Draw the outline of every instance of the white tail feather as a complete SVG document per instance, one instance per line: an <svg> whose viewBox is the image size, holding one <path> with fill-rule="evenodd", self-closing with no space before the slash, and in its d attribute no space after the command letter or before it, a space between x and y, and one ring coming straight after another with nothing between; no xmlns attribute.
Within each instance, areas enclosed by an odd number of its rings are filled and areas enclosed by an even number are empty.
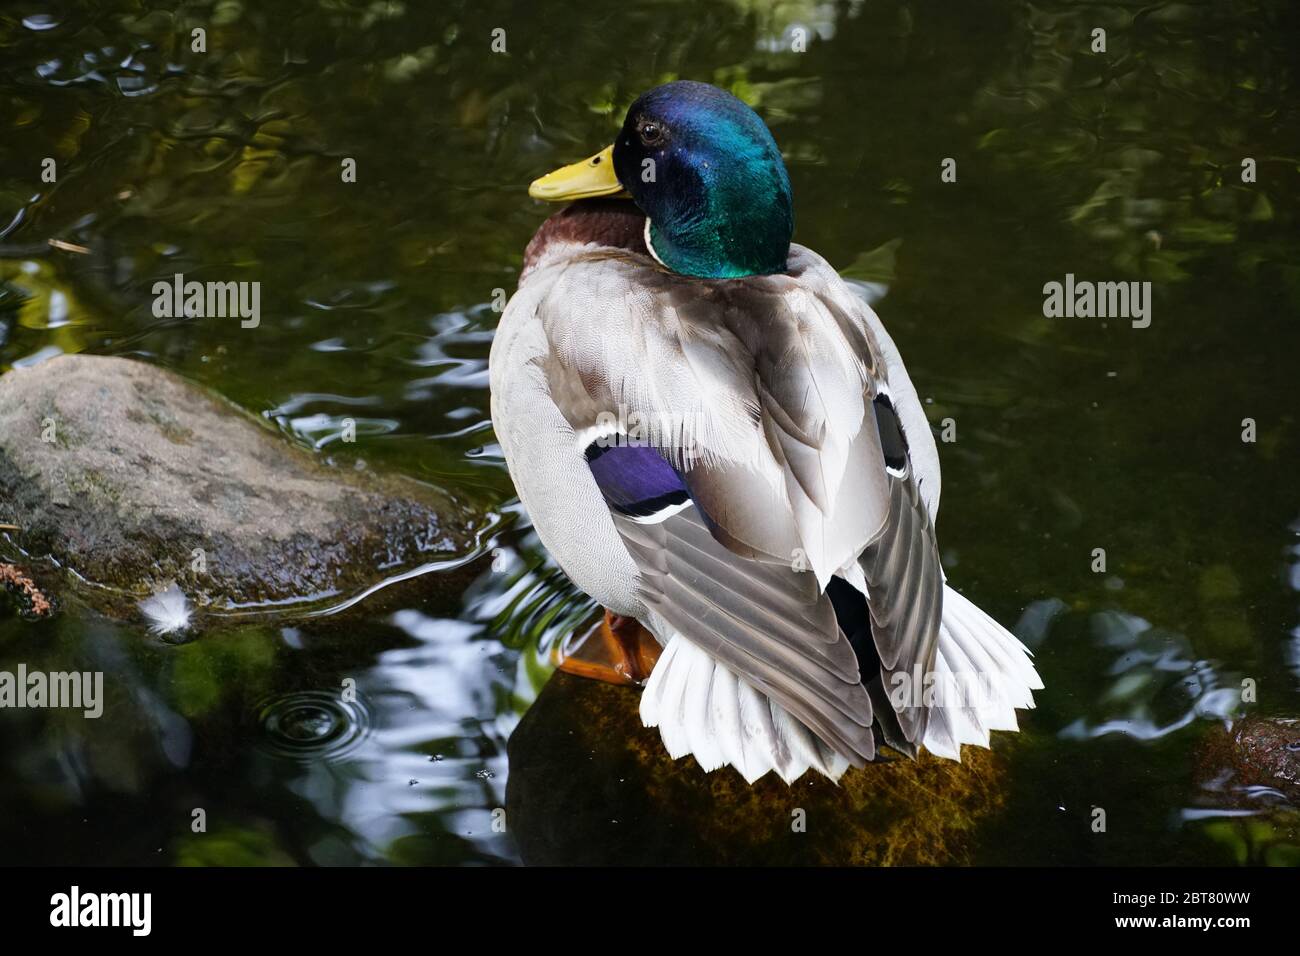
<svg viewBox="0 0 1300 956"><path fill-rule="evenodd" d="M666 749L675 760L691 754L706 772L731 764L750 784L772 770L789 784L811 769L835 780L848 768L848 761L825 746L796 718L680 635L674 635L667 643L641 696L640 713L644 725L659 728Z"/></svg>
<svg viewBox="0 0 1300 956"><path fill-rule="evenodd" d="M750 784L772 770L790 784L810 769L837 781L850 762L815 736L802 722L681 635L671 635L643 691L639 713L645 726L659 728L666 749L675 760L692 754L705 772L731 764ZM935 685L953 694L953 688L978 689L974 697L941 697L931 709L922 745L934 755L959 761L962 744L988 747L990 730L1018 731L1015 710L1034 707L1032 692L1043 687L1027 650L1017 639L959 593L945 586L943 613L934 669Z"/></svg>
<svg viewBox="0 0 1300 956"><path fill-rule="evenodd" d="M923 746L937 756L959 760L961 744L988 746L990 730L1019 730L1015 710L1034 708L1032 692L1044 686L1032 663L1030 652L1012 635L960 593L945 585L942 620L934 670L937 687L964 686L982 691L975 699L941 700L931 709Z"/></svg>

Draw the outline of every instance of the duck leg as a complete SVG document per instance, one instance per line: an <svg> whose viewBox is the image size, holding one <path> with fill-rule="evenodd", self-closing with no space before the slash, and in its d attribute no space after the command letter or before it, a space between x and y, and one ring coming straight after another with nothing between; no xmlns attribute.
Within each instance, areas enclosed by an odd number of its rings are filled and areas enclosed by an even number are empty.
<svg viewBox="0 0 1300 956"><path fill-rule="evenodd" d="M606 609L603 618L584 633L575 635L556 648L554 658L558 669L573 674L622 685L641 685L648 679L660 652L659 642L634 618L616 615Z"/></svg>

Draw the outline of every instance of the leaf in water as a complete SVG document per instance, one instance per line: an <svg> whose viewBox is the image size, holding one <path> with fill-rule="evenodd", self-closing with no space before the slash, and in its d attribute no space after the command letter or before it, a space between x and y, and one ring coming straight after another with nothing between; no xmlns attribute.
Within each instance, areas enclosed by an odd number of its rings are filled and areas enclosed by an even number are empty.
<svg viewBox="0 0 1300 956"><path fill-rule="evenodd" d="M848 266L840 271L843 276L870 282L892 283L895 279L897 255L902 243L902 237L892 239L876 248L861 254Z"/></svg>
<svg viewBox="0 0 1300 956"><path fill-rule="evenodd" d="M213 11L211 23L216 26L227 26L238 22L243 14L243 7L239 0L219 0Z"/></svg>
<svg viewBox="0 0 1300 956"><path fill-rule="evenodd" d="M1235 241L1237 234L1235 223L1226 221L1215 221L1203 219L1188 219L1173 224L1170 229L1170 236L1177 241L1193 243L1223 244Z"/></svg>
<svg viewBox="0 0 1300 956"><path fill-rule="evenodd" d="M1205 602L1225 601L1239 597L1241 590L1240 581L1231 567L1225 564L1217 564L1206 568L1201 575L1198 588L1201 600Z"/></svg>
<svg viewBox="0 0 1300 956"><path fill-rule="evenodd" d="M381 66L381 70L386 80L393 83L407 83L435 63L440 52L436 45L427 45L411 53L406 53L384 62Z"/></svg>
<svg viewBox="0 0 1300 956"><path fill-rule="evenodd" d="M280 155L277 150L260 148L250 145L244 147L240 161L230 174L232 189L236 195L248 193L263 178L269 164Z"/></svg>
<svg viewBox="0 0 1300 956"><path fill-rule="evenodd" d="M68 128L64 130L57 143L56 148L57 154L65 159L70 159L79 153L81 140L91 124L91 115L83 110L78 110Z"/></svg>
<svg viewBox="0 0 1300 956"><path fill-rule="evenodd" d="M1260 191L1257 195L1250 211L1247 216L1248 221L1260 222L1271 221L1274 217L1274 209L1266 194Z"/></svg>
<svg viewBox="0 0 1300 956"><path fill-rule="evenodd" d="M269 830L273 829L269 824L256 827L223 826L211 831L196 834L186 831L173 844L174 862L180 866L217 866L238 867L261 866L291 866L295 861L277 842Z"/></svg>

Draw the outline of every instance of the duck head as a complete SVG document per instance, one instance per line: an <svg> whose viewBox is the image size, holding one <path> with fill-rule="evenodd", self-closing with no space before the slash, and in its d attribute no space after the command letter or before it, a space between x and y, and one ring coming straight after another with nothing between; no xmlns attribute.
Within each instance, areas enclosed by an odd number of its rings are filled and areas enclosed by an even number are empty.
<svg viewBox="0 0 1300 956"><path fill-rule="evenodd" d="M653 88L632 103L615 143L586 160L550 173L530 184L530 196L555 202L616 195L629 196L646 216L646 244L665 267L685 276L720 279L785 272L793 226L791 190L785 166L773 137L759 116L735 96L705 83L680 81Z"/></svg>

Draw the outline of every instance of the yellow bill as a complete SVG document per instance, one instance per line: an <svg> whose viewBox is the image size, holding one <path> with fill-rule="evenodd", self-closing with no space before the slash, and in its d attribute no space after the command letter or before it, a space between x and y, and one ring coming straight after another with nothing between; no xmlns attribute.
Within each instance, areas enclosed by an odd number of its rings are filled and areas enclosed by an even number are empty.
<svg viewBox="0 0 1300 956"><path fill-rule="evenodd" d="M529 195L534 198L550 201L566 201L603 196L615 196L630 197L615 175L612 145L588 159L563 167L536 180L530 184Z"/></svg>

